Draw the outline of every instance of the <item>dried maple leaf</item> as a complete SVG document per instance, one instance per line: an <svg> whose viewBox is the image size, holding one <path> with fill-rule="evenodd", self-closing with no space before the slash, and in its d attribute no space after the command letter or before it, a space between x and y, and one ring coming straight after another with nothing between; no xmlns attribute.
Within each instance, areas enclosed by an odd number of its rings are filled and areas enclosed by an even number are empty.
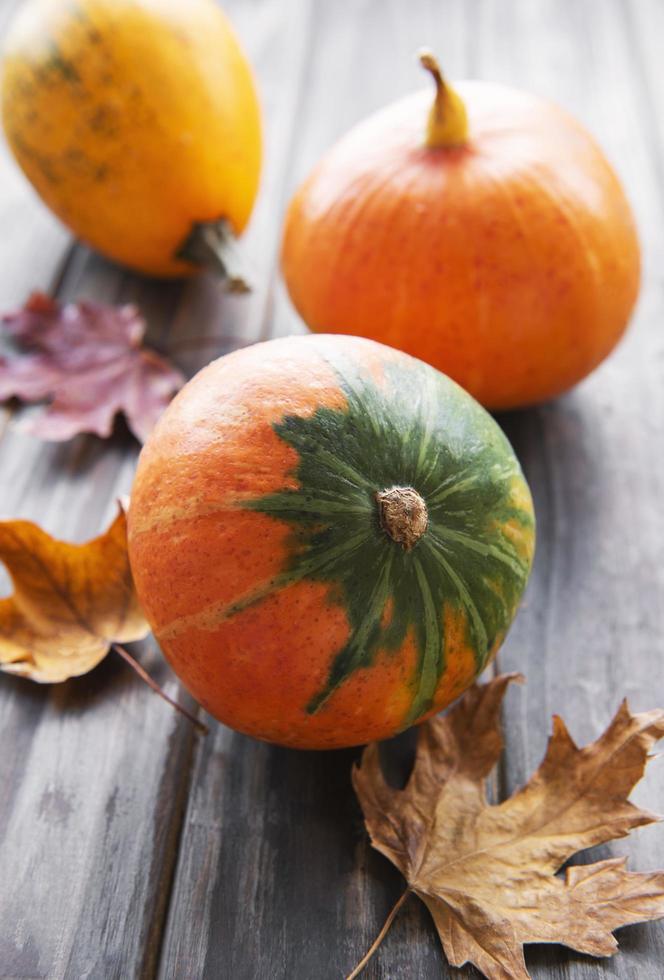
<svg viewBox="0 0 664 980"><path fill-rule="evenodd" d="M500 805L488 805L484 781L497 762L503 747L499 718L504 691L515 675L504 675L483 686L474 686L452 710L421 725L414 769L404 790L390 788L382 775L377 744L368 745L352 777L373 845L399 868L408 882L407 894L416 893L429 908L449 962L458 967L470 961L491 980L521 980L528 977L523 954L524 943L559 943L584 953L608 957L618 948L612 931L620 926L664 916L664 873L629 873L622 858L568 868L563 878L555 873L578 850L628 835L631 830L659 819L626 799L643 773L651 745L664 735L664 711L632 715L624 701L606 732L594 743L578 749L561 719L557 716L542 765L525 786ZM365 958L351 978L365 965Z"/></svg>
<svg viewBox="0 0 664 980"><path fill-rule="evenodd" d="M118 515L106 532L89 542L77 545L55 540L34 523L16 520L0 522L0 558L11 575L15 590L11 596L0 600L0 669L43 683L59 682L87 672L100 662L113 642L128 642L144 638L149 631L136 597L127 554L125 513L121 507Z"/></svg>
<svg viewBox="0 0 664 980"><path fill-rule="evenodd" d="M115 415L123 411L134 436L143 441L174 394L184 383L183 375L155 352L142 346L146 325L135 306L116 307L88 302L61 305L43 294L34 293L22 310L2 317L2 324L17 349L9 356L0 358L0 401L15 397L27 402L53 399L46 411L29 427L29 431L43 439L58 441L68 439L82 432L91 432L103 437L110 435Z"/></svg>

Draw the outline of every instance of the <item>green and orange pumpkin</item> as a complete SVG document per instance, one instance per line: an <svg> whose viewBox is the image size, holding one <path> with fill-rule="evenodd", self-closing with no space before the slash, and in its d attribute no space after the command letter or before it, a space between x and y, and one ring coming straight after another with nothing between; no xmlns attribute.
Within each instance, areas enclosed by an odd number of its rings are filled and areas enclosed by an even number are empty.
<svg viewBox="0 0 664 980"><path fill-rule="evenodd" d="M500 428L484 409L450 379L410 356L361 338L319 336L282 338L235 352L207 366L177 395L142 452L129 509L130 558L140 599L165 654L188 689L210 713L237 730L281 744L313 748L341 747L387 737L443 708L464 691L492 658L510 625L528 577L535 543L531 496L514 453Z"/></svg>

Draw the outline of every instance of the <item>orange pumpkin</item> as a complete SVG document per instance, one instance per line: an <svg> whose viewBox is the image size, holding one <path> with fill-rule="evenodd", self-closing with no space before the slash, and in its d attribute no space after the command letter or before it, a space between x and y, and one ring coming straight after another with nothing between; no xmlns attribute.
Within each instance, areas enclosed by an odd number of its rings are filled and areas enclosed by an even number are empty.
<svg viewBox="0 0 664 980"><path fill-rule="evenodd" d="M388 107L357 126L329 151L293 198L286 217L282 251L283 274L294 305L313 331L356 333L399 348L425 360L454 378L487 407L502 409L538 402L561 393L584 377L608 355L624 331L637 296L639 281L639 246L630 209L616 175L587 131L561 108L525 92L476 81L459 83L455 90L442 80L433 57L425 53L421 58L436 80L436 98L427 123L428 97L423 91Z"/></svg>
<svg viewBox="0 0 664 980"><path fill-rule="evenodd" d="M329 749L387 737L439 710L464 691L496 652L511 622L529 574L534 542L532 500L514 453L494 420L459 386L420 361L362 338L309 336L280 339L235 352L203 369L174 399L142 451L128 514L130 558L139 598L165 654L186 686L211 714L240 731L287 745Z"/></svg>

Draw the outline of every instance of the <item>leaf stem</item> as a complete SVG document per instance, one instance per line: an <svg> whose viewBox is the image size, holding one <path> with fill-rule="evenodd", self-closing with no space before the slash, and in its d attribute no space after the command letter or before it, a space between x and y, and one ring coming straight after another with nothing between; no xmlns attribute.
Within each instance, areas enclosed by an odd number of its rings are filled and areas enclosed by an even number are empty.
<svg viewBox="0 0 664 980"><path fill-rule="evenodd" d="M191 722L199 733L206 736L209 732L208 727L185 708L170 697L154 680L145 670L135 658L123 647L116 643L112 643L111 648L121 656L147 685L164 700Z"/></svg>
<svg viewBox="0 0 664 980"><path fill-rule="evenodd" d="M350 974L346 978L346 980L353 980L360 975L384 939L401 907L412 892L409 885L395 903L386 919L382 928L366 954Z"/></svg>

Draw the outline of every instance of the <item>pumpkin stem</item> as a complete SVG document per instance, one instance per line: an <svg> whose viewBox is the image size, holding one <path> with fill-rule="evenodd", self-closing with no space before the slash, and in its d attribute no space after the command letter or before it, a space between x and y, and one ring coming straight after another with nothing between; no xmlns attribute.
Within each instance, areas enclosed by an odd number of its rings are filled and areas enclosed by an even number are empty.
<svg viewBox="0 0 664 980"><path fill-rule="evenodd" d="M380 522L383 529L396 543L401 544L406 551L411 550L427 529L428 523L428 512L425 502L418 492L411 487L394 487L376 493Z"/></svg>
<svg viewBox="0 0 664 980"><path fill-rule="evenodd" d="M436 88L435 99L428 118L425 143L429 148L456 147L464 145L468 139L468 123L465 105L454 89L443 79L437 59L429 49L421 49L419 53L420 64L432 75Z"/></svg>
<svg viewBox="0 0 664 980"><path fill-rule="evenodd" d="M188 236L176 253L176 258L185 260L197 266L208 268L216 272L224 281L228 292L245 293L251 291L245 276L243 256L238 246L237 239L231 226L227 219L222 218L215 221L194 223Z"/></svg>

